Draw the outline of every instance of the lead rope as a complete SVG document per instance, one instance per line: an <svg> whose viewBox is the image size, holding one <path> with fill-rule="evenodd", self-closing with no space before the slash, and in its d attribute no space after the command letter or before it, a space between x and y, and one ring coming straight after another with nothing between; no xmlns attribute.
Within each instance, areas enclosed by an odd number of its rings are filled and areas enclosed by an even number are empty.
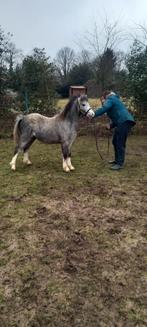
<svg viewBox="0 0 147 327"><path fill-rule="evenodd" d="M98 139L96 129L96 123L94 118L94 133L96 144L97 153L98 153L100 158L101 158L102 161L106 163L106 161L102 155L99 148ZM108 134L107 149L107 158L109 156L110 144L110 133Z"/></svg>

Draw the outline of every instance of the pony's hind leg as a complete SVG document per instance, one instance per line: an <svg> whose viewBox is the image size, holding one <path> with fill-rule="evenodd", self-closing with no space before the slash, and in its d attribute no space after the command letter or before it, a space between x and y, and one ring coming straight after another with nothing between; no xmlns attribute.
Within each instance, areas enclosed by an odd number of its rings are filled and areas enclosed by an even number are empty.
<svg viewBox="0 0 147 327"><path fill-rule="evenodd" d="M24 153L23 162L24 164L31 165L32 164L29 158L28 150L32 144L35 140L36 139L35 136L32 136L30 140L27 142L23 148Z"/></svg>
<svg viewBox="0 0 147 327"><path fill-rule="evenodd" d="M10 163L11 169L11 170L15 171L16 169L16 162L19 152L21 151L18 145L15 147L14 154Z"/></svg>
<svg viewBox="0 0 147 327"><path fill-rule="evenodd" d="M36 138L33 136L32 136L29 141L25 142L25 143L21 140L19 145L16 145L15 149L14 154L10 163L11 168L14 172L16 169L16 161L18 156L21 151L24 151L24 155L23 162L28 165L32 164L31 163L30 159L29 161L28 150L29 148Z"/></svg>
<svg viewBox="0 0 147 327"><path fill-rule="evenodd" d="M25 151L24 154L23 159L23 163L27 165L31 165L32 163L29 158L29 156L28 151Z"/></svg>

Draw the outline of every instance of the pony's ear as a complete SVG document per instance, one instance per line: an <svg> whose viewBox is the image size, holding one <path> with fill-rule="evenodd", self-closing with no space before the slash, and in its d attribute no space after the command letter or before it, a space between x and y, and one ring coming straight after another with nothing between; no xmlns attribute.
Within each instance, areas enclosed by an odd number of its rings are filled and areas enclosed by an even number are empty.
<svg viewBox="0 0 147 327"><path fill-rule="evenodd" d="M80 100L83 101L88 101L88 97L87 94L83 94L80 96Z"/></svg>

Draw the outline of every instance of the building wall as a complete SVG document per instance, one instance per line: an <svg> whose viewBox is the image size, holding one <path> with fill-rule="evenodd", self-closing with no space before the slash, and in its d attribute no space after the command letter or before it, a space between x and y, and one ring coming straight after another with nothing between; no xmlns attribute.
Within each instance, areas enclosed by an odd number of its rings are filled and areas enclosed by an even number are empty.
<svg viewBox="0 0 147 327"><path fill-rule="evenodd" d="M70 88L70 90L69 95L72 96L78 96L86 94L86 88L80 89L82 88Z"/></svg>

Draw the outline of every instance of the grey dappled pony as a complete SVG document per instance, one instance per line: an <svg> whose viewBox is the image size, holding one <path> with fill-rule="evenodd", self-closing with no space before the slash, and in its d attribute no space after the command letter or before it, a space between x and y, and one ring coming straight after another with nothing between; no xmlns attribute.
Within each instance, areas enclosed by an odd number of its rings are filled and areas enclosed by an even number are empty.
<svg viewBox="0 0 147 327"><path fill-rule="evenodd" d="M40 114L36 113L31 113L27 115L22 115L18 116L14 128L14 140L16 144L14 155L10 163L11 169L16 171L16 160L18 155L22 150L24 153L23 162L28 165L32 164L29 158L28 151L30 147L35 140L36 139L43 142L49 144L54 143L56 144L60 142L63 156L63 171L68 172L71 170L75 170L71 163L71 147L77 135L77 129L79 117L82 115L90 118L94 117L94 112L89 105L88 100L86 94L79 97L73 98L68 102L63 111L56 115L52 117L46 117Z"/></svg>

